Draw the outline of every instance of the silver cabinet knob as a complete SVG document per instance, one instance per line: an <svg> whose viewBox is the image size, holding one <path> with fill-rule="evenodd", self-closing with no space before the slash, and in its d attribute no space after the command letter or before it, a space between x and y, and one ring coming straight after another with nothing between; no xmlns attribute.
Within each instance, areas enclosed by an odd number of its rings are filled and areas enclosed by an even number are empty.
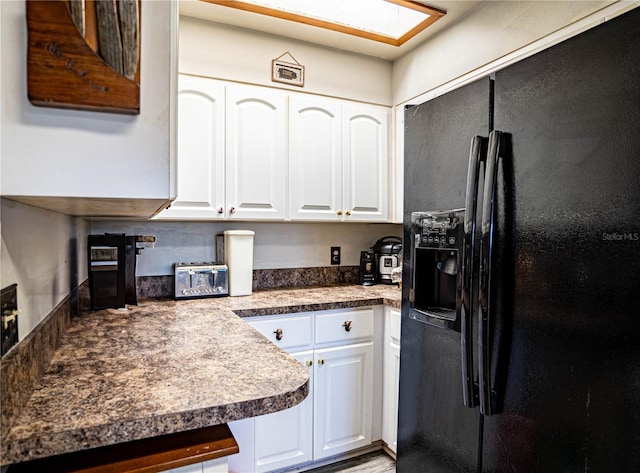
<svg viewBox="0 0 640 473"><path fill-rule="evenodd" d="M235 207L230 207L229 212L231 213L229 214L234 214L235 212Z"/></svg>
<svg viewBox="0 0 640 473"><path fill-rule="evenodd" d="M352 328L352 321L346 321L341 325L344 327L345 331L349 332Z"/></svg>
<svg viewBox="0 0 640 473"><path fill-rule="evenodd" d="M281 341L283 337L283 330L279 328L273 332L276 336L276 340Z"/></svg>
<svg viewBox="0 0 640 473"><path fill-rule="evenodd" d="M217 208L217 212L218 214L222 214L224 211L223 207L221 206Z"/></svg>

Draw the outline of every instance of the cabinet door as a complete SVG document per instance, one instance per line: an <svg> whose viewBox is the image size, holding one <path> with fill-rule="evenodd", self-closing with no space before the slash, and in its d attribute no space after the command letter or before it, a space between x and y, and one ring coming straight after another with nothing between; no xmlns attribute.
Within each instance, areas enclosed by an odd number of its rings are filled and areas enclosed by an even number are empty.
<svg viewBox="0 0 640 473"><path fill-rule="evenodd" d="M310 372L310 379L309 394L303 402L291 408L274 413L257 417L255 421L255 446L256 472L261 473L294 465L312 460L313 387L313 350L292 355L300 362L306 365Z"/></svg>
<svg viewBox="0 0 640 473"><path fill-rule="evenodd" d="M225 87L210 79L180 75L178 83L178 117L177 121L178 139L177 167L178 171L177 190L177 197L170 207L159 214L157 218L183 219L224 219L224 179Z"/></svg>
<svg viewBox="0 0 640 473"><path fill-rule="evenodd" d="M373 342L315 350L314 423L314 459L317 460L369 445L371 441L372 420Z"/></svg>
<svg viewBox="0 0 640 473"><path fill-rule="evenodd" d="M227 423L239 447L239 452L224 458L228 459L228 468L230 472L238 473L253 472L255 468L255 417L251 417L229 422Z"/></svg>
<svg viewBox="0 0 640 473"><path fill-rule="evenodd" d="M383 107L370 106L359 104L344 104L343 109L343 162L344 184L343 192L345 221L388 221L388 110Z"/></svg>
<svg viewBox="0 0 640 473"><path fill-rule="evenodd" d="M282 92L256 87L228 86L227 95L226 211L229 219L285 219L286 202L287 128L287 97Z"/></svg>
<svg viewBox="0 0 640 473"><path fill-rule="evenodd" d="M385 308L384 348L383 387L383 424L382 439L390 450L395 453L397 450L397 433L399 378L400 336L400 310L395 308Z"/></svg>
<svg viewBox="0 0 640 473"><path fill-rule="evenodd" d="M290 218L300 220L341 220L342 192L341 103L327 99L316 99L303 96L291 96L289 117L290 122L289 175L289 192Z"/></svg>
<svg viewBox="0 0 640 473"><path fill-rule="evenodd" d="M207 461L202 463L203 469L203 473L229 473L228 461L226 457L222 457L224 458L219 458L212 460Z"/></svg>

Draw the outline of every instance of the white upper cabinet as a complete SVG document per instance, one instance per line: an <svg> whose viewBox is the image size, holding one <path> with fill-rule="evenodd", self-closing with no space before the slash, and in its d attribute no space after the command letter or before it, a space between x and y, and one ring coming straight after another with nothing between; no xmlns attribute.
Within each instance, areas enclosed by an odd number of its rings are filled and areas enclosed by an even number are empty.
<svg viewBox="0 0 640 473"><path fill-rule="evenodd" d="M302 96L292 96L290 100L290 111L289 115L290 133L289 198L291 219L309 220L338 221L342 219L338 213L342 204L342 170L341 105L339 101Z"/></svg>
<svg viewBox="0 0 640 473"><path fill-rule="evenodd" d="M388 110L383 107L352 103L328 99L293 96L290 102L290 144L289 185L290 219L296 220L351 221L387 221L388 177Z"/></svg>
<svg viewBox="0 0 640 473"><path fill-rule="evenodd" d="M145 2L140 11L140 114L131 115L35 106L29 102L27 95L27 47L26 2L0 2L2 38L0 45L3 72L0 93L0 169L1 197L65 214L86 217L124 218L148 218L168 205L176 195L175 142L175 92L177 75L178 17L178 2ZM70 77L76 65L74 55L65 50L60 62L67 61ZM101 82L101 77L90 72L86 79ZM69 93L83 93L69 82Z"/></svg>
<svg viewBox="0 0 640 473"><path fill-rule="evenodd" d="M227 103L226 184L227 192L226 211L230 219L284 219L286 215L287 153L287 96L279 91L255 87L231 86L227 87Z"/></svg>
<svg viewBox="0 0 640 473"><path fill-rule="evenodd" d="M343 133L344 205L345 221L387 221L388 213L388 116L388 108L355 104L343 104Z"/></svg>
<svg viewBox="0 0 640 473"><path fill-rule="evenodd" d="M158 218L184 219L223 219L225 202L225 177L224 173L225 139L225 86L210 79L180 75L178 86L178 188L177 197L170 207L162 212Z"/></svg>
<svg viewBox="0 0 640 473"><path fill-rule="evenodd" d="M158 219L227 220L261 220L352 221L387 222L388 177L388 108L253 86L232 84L205 78L181 75L179 83L178 108L178 174L177 197L171 207L159 214Z"/></svg>
<svg viewBox="0 0 640 473"><path fill-rule="evenodd" d="M180 76L178 103L178 178L177 197L173 204L159 215L158 219L223 220L227 219L284 220L286 209L287 119L287 98L285 94L259 87L240 86L200 77Z"/></svg>

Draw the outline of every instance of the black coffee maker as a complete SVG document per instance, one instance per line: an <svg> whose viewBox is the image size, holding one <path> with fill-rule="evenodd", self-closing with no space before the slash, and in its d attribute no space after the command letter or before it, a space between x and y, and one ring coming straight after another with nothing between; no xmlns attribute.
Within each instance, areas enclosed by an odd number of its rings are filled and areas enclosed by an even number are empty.
<svg viewBox="0 0 640 473"><path fill-rule="evenodd" d="M137 305L137 294L135 277L136 259L136 236L127 236L123 234L88 235L88 264L89 284L92 310L98 310L108 308L125 308L126 304Z"/></svg>
<svg viewBox="0 0 640 473"><path fill-rule="evenodd" d="M361 251L360 259L359 276L359 284L366 286L374 285L376 283L376 279L375 260L373 251Z"/></svg>

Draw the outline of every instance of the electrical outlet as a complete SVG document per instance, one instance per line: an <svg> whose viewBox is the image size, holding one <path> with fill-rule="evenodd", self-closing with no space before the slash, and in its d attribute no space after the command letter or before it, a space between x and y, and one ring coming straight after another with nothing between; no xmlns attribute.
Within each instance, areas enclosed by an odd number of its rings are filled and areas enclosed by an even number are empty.
<svg viewBox="0 0 640 473"><path fill-rule="evenodd" d="M331 255L330 257L331 265L340 265L341 259L341 248L337 246L333 246L335 247L331 247Z"/></svg>

